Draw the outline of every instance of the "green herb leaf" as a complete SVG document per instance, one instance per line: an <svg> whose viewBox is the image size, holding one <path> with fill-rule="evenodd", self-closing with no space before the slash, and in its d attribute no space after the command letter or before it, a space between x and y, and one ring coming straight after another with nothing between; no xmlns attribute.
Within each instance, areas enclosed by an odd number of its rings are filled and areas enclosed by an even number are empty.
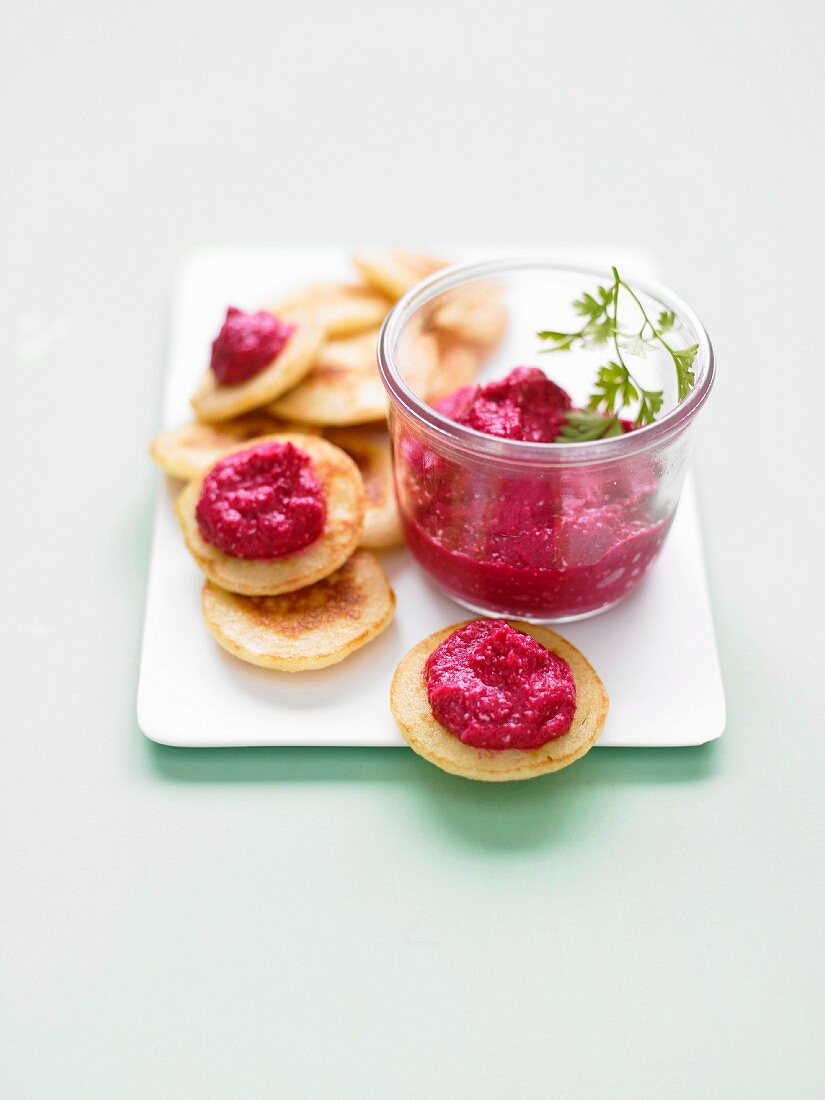
<svg viewBox="0 0 825 1100"><path fill-rule="evenodd" d="M614 334L615 323L608 311L613 301L613 288L598 287L596 292L598 298L588 293L573 303L575 310L586 320L582 328L574 332L565 332L548 329L537 332L537 338L555 345L539 349L542 354L570 350L578 344L592 346L606 344Z"/></svg>
<svg viewBox="0 0 825 1100"><path fill-rule="evenodd" d="M553 442L588 442L603 438L607 438L623 434L623 428L617 414L606 416L598 412L586 410L575 410L567 414L565 423Z"/></svg>
<svg viewBox="0 0 825 1100"><path fill-rule="evenodd" d="M596 410L600 408L609 413L613 413L616 408L621 408L630 404L638 398L639 394L626 367L620 363L612 361L608 365L599 368L594 390L588 401L587 408L591 410Z"/></svg>
<svg viewBox="0 0 825 1100"><path fill-rule="evenodd" d="M606 316L603 320L593 325L589 333L588 343L595 345L599 345L607 343L614 333L614 323L612 317Z"/></svg>
<svg viewBox="0 0 825 1100"><path fill-rule="evenodd" d="M695 382L695 376L692 368L698 349L698 344L694 344L684 349L669 349L677 371L678 394L680 402L689 393Z"/></svg>
<svg viewBox="0 0 825 1100"><path fill-rule="evenodd" d="M536 333L540 339L554 342L555 346L546 347L539 350L541 354L570 350L576 340L583 339L580 333L565 333L547 330Z"/></svg>
<svg viewBox="0 0 825 1100"><path fill-rule="evenodd" d="M568 339L571 334L550 330L542 330L537 333L538 338L543 340L547 339L555 341L564 341Z"/></svg>
<svg viewBox="0 0 825 1100"><path fill-rule="evenodd" d="M676 322L676 316L673 312L662 310L659 314L656 327L660 334L671 330Z"/></svg>
<svg viewBox="0 0 825 1100"><path fill-rule="evenodd" d="M663 392L642 390L640 404L636 419L637 424L642 425L648 424L653 422L662 405L663 399Z"/></svg>
<svg viewBox="0 0 825 1100"><path fill-rule="evenodd" d="M599 301L590 294L586 292L581 299L574 300L573 307L580 315L589 317L593 321L598 320L605 311L606 306L610 302ZM599 288L600 293L604 288Z"/></svg>

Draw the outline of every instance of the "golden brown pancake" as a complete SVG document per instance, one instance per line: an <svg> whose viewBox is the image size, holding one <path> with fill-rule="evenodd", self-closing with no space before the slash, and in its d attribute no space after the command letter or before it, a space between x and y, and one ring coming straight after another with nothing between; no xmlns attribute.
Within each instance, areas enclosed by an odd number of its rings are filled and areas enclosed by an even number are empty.
<svg viewBox="0 0 825 1100"><path fill-rule="evenodd" d="M268 307L275 316L288 322L296 315L310 315L324 327L329 338L347 336L380 326L392 303L386 296L373 287L355 283L323 283L305 287L282 296Z"/></svg>
<svg viewBox="0 0 825 1100"><path fill-rule="evenodd" d="M321 668L339 662L379 634L392 621L395 605L395 597L380 562L367 550L357 550L338 571L310 586L287 594L268 597L248 597L230 593L206 580L202 590L202 611L211 633L224 649L244 661L261 667L290 672Z"/></svg>
<svg viewBox="0 0 825 1100"><path fill-rule="evenodd" d="M175 509L187 547L197 563L209 579L226 590L246 595L274 595L293 591L316 582L339 568L355 549L360 539L364 509L364 488L357 466L349 456L326 440L305 434L284 433L264 438L290 442L310 456L315 473L323 487L326 503L326 522L321 536L303 549L274 560L245 559L229 555L203 539L196 518L196 508L208 470L191 481L176 500ZM228 453L234 453L248 449L245 444Z"/></svg>
<svg viewBox="0 0 825 1100"><path fill-rule="evenodd" d="M365 281L395 301L400 298L419 282L428 276L448 265L448 261L433 256L400 250L360 252L352 257L352 262Z"/></svg>
<svg viewBox="0 0 825 1100"><path fill-rule="evenodd" d="M502 299L501 288L485 283L469 283L445 292L434 302L430 320L433 329L457 339L489 348L501 342L507 327L508 313Z"/></svg>
<svg viewBox="0 0 825 1100"><path fill-rule="evenodd" d="M395 349L395 362L398 372L412 391L423 401L431 402L442 394L443 386L439 344L434 334L427 330L424 318L420 316L411 318L400 333Z"/></svg>
<svg viewBox="0 0 825 1100"><path fill-rule="evenodd" d="M435 719L429 702L424 676L425 664L431 653L456 630L474 620L465 620L431 635L408 652L398 665L391 684L390 705L401 732L414 751L445 771L471 779L494 782L527 779L562 769L587 753L601 734L608 711L608 697L603 684L585 657L564 638L545 627L515 620L507 620L514 629L529 634L547 649L564 659L570 666L576 684L577 704L572 726L568 732L538 748L526 750L515 749L499 750L479 749L462 742Z"/></svg>
<svg viewBox="0 0 825 1100"><path fill-rule="evenodd" d="M460 340L441 335L437 340L438 354L438 368L431 378L425 400L432 403L451 393L457 388L474 382L482 363L482 356L477 347Z"/></svg>
<svg viewBox="0 0 825 1100"><path fill-rule="evenodd" d="M275 415L321 425L348 425L372 422L385 417L387 412L387 398L377 368L377 328L358 335L331 340L322 348L312 369L302 382L269 406L269 411Z"/></svg>
<svg viewBox="0 0 825 1100"><path fill-rule="evenodd" d="M324 329L308 316L292 320L298 325L282 350L270 364L245 381L230 385L218 383L212 370L208 368L191 401L199 420L211 423L227 420L266 405L294 386L308 373L323 345L325 337Z"/></svg>
<svg viewBox="0 0 825 1100"><path fill-rule="evenodd" d="M384 549L400 545L403 539L394 491L390 441L386 430L374 426L342 429L328 429L325 436L351 456L357 464L364 483L366 505L360 545L372 549Z"/></svg>
<svg viewBox="0 0 825 1100"><path fill-rule="evenodd" d="M167 475L189 481L241 443L280 432L301 432L318 435L318 428L279 419L263 411L249 413L214 425L194 421L160 433L151 444L150 455Z"/></svg>

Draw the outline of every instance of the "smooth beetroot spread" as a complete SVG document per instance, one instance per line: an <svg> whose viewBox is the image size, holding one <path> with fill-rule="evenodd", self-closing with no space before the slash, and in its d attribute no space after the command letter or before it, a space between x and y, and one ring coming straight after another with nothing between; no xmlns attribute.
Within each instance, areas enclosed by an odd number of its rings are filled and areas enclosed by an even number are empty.
<svg viewBox="0 0 825 1100"><path fill-rule="evenodd" d="M550 652L529 635L519 632L504 621L487 619L473 621L453 632L429 657L424 672L428 698L435 718L463 743L479 748L496 750L536 748L563 735L571 728L576 706L576 685L569 665L560 657Z"/></svg>
<svg viewBox="0 0 825 1100"><path fill-rule="evenodd" d="M296 327L286 324L267 311L248 313L234 307L229 307L224 324L212 345L211 368L218 382L223 385L234 385L249 379L271 363L280 354Z"/></svg>
<svg viewBox="0 0 825 1100"><path fill-rule="evenodd" d="M204 540L230 555L244 559L273 560L302 549L316 540L322 532L326 516L324 493L309 456L289 442L272 441L229 456L216 464L205 479L196 508L197 523Z"/></svg>
<svg viewBox="0 0 825 1100"><path fill-rule="evenodd" d="M549 379L538 368L516 367L504 379L484 385L463 386L435 404L435 408L456 422L484 433L504 438L537 442L552 442L564 424L566 415L573 407L572 400L567 392Z"/></svg>

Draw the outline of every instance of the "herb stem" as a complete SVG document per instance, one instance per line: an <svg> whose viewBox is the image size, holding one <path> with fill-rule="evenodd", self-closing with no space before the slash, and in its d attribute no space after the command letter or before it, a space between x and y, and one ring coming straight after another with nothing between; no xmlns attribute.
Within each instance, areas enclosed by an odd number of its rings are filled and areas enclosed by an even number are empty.
<svg viewBox="0 0 825 1100"><path fill-rule="evenodd" d="M621 279L617 270L614 266L612 270L614 278L613 311L612 338L616 355L621 366L630 380L640 393L646 392L628 368L618 342L618 308L619 290L621 286L626 286Z"/></svg>
<svg viewBox="0 0 825 1100"><path fill-rule="evenodd" d="M674 352L670 345L663 338L648 316L642 302L630 286L621 279L615 265L612 269L616 285L616 296L618 296L618 287L621 286L627 291L636 303L642 315L644 322L641 332L647 326L651 327L652 338L657 339L669 354L674 358Z"/></svg>

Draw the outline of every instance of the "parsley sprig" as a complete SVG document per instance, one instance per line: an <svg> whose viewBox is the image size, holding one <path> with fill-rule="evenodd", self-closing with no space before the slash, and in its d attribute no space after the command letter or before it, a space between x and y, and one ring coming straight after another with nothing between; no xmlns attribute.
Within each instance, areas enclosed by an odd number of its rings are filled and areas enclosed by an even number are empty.
<svg viewBox="0 0 825 1100"><path fill-rule="evenodd" d="M635 408L634 422L640 426L653 423L663 404L663 391L645 389L627 364L626 354L644 358L648 350L660 346L669 354L676 372L678 400L686 398L695 381L693 365L698 349L698 343L682 349L672 346L666 337L675 327L677 319L673 312L662 309L654 323L636 292L622 279L615 265L611 270L614 282L609 286L597 286L595 293L585 293L572 304L582 320L581 328L572 332L545 330L538 332L538 338L553 345L542 349L544 353L568 351L579 345L591 347L612 344L613 354L606 365L599 367L593 388L584 409L569 413L556 441L561 442L586 442L622 434L619 411ZM629 296L638 309L636 324L641 321L639 327L623 327L619 322L619 296Z"/></svg>

